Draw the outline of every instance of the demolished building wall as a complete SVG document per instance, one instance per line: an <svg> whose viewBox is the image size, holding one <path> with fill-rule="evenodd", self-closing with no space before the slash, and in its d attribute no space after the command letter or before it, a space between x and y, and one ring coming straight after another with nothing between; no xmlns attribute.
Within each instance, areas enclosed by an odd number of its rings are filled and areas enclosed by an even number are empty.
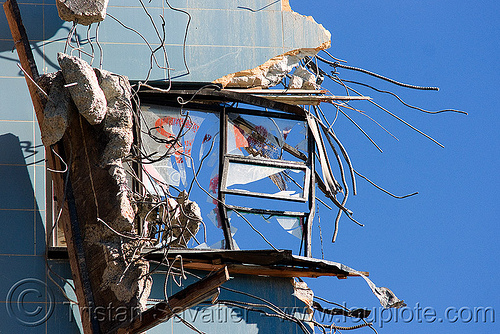
<svg viewBox="0 0 500 334"><path fill-rule="evenodd" d="M314 219L316 200L331 210L315 193L316 186L339 209L333 228L333 242L337 236L339 219L343 214L359 225L346 205L349 189L342 164L348 164L354 194L356 191L354 170L346 150L336 136L328 119L318 105L322 102L332 103L341 113L343 108L350 108L351 96L325 96L320 86L325 77L348 88L334 72L328 73L317 64L378 75L316 56L317 52L329 46L329 32L310 19L291 12L287 1L279 1L260 7L225 5L221 8L211 8L212 4L200 3L203 8L172 8L167 0L168 9L187 20L185 32L176 57L169 56L170 46L153 23L160 45L155 48L144 35L124 23L123 19L110 13L103 24L103 38L98 38L98 25L94 37L80 38L77 21L70 29L63 50L79 56L59 54L58 61L63 73L48 74L38 81L38 91L47 91L45 117L40 119L37 102L33 101L41 124L43 145L49 146L58 143L58 151L48 146L47 157L58 157L65 170L48 169L53 180L63 181L54 173L65 173L65 191L57 193L56 202L63 206L66 201L79 223L90 280L82 279L84 287L76 286L77 294L90 285L91 302L100 307L107 305L113 310L123 305L136 311L124 319L125 327L116 324L116 314L110 312L112 320L98 320L102 330L128 331L127 323L134 328L151 328L140 320L151 285L148 263L142 249L145 243L163 253L158 268L167 260L164 298L168 301L167 280L175 275L184 278L183 254L168 259L169 246L187 247L193 239L200 249L207 247L207 237L202 244L196 237L201 225L207 235L200 207L192 201L194 183L206 193L208 201L216 206L210 219L224 231L224 241L211 247L235 249L233 222L240 217L271 247L277 250L240 211L258 215L266 222L276 217L280 226L288 233L300 237L300 251L311 256L311 230ZM236 263L216 258L207 263L204 259L193 259L189 267L202 270L220 269L239 274L253 265L268 276L278 275L280 271L310 275L329 274L345 277L352 275L363 277L385 308L405 306L389 289L377 287L362 273L337 263L299 257L264 268L266 264L247 259ZM226 203L225 194L247 195L252 191L227 189L236 184L245 184L268 178L281 191L265 195L254 191L251 196L302 201L309 204L304 213L232 206ZM132 143L132 118L137 126L146 112L139 103L148 94L157 94L151 105L168 105L166 99L174 97L175 110L159 111L165 114L135 133L136 143ZM193 146L200 122L193 121L195 111L209 109L218 119L216 132L206 133L199 151L199 159L193 159ZM304 123L307 143L290 146L285 140L292 128L280 127L276 120L288 113ZM197 177L204 159L209 156L218 135L219 146L218 167L218 174L212 173L208 192L199 183ZM263 22L281 22L281 40L271 40L268 47L255 48L256 41L268 41L259 32ZM245 110L268 118L278 131L274 133L264 126L253 124L239 114L239 103L261 108ZM125 42L121 47L106 22L113 22L143 40L140 44ZM245 180L236 180L243 170L228 172L228 165L248 163L268 168ZM301 190L296 194L287 189L285 178L293 179L284 165L305 173L303 186L295 182ZM175 159L184 191L163 177L155 168L170 168ZM206 34L210 20L228 16L213 26L232 32L219 38L220 46ZM125 160L130 164L130 172L139 189L153 185L148 196L129 186L123 164ZM165 151L147 152L140 142L143 135L152 138ZM174 88L173 78L202 81L195 90L187 88L192 82ZM254 34L245 34L240 31L242 18L256 24ZM35 75L25 72L29 63L25 62L23 71L33 96ZM267 95L266 88L282 83L285 89L276 96ZM341 183L335 178L328 154L337 159ZM306 333L302 322L274 310L277 316L296 323ZM224 88L258 88L259 95ZM133 163L152 164L163 160L170 161L170 165L145 167ZM280 161L285 151L302 162ZM131 69L131 64L139 58L139 54L150 60ZM160 9L153 4L147 8L141 6L147 16ZM42 61L46 73L52 59L46 52ZM132 92L125 74L137 78ZM319 311L324 308L306 298L306 304ZM71 230L65 228L67 245L73 243ZM166 7L162 5L162 14L158 16L164 29ZM229 134L234 135L235 144L228 153ZM204 156L203 145L211 142L209 152ZM304 285L294 282L295 289L308 290ZM81 259L68 251L70 262ZM215 296L214 289L198 297ZM200 39L211 44L200 49ZM115 75L107 70L121 66ZM193 179L185 178L188 170L193 172ZM432 90L436 88L412 86L417 89ZM195 297L186 307L201 301ZM224 300L225 305L244 305ZM196 33L188 35L190 23ZM281 53L268 54L281 46ZM308 109L295 106L302 104L312 105ZM145 208L145 214L136 215L136 211ZM177 132L172 131L174 123L180 126ZM205 256L207 250L194 251ZM236 57L230 61L225 60L228 55ZM170 187L179 193L173 197ZM157 314L153 306L148 314ZM56 209L50 215L59 217ZM308 155L299 151L305 147ZM103 15L92 22L102 21ZM363 95L359 100L370 100ZM238 54L228 52L233 48Z"/></svg>
<svg viewBox="0 0 500 334"><path fill-rule="evenodd" d="M39 83L41 89L48 93L46 116L40 133L29 103L24 106L16 96L1 105L2 114L31 127L34 131L22 131L18 133L22 138L28 136L32 147L37 147L36 154L30 158L43 157L42 143L48 147L58 142L66 135L65 146L70 147L65 159L73 174L79 176L73 184L75 199L79 207L92 206L101 211L89 210L81 215L82 220L96 222L98 217L120 233L132 232L133 213L123 192L123 172L118 162L127 152L131 142L127 123L131 116L124 114L122 97L127 95L126 89L116 96L112 88L106 89L106 79L115 75L101 69L92 70L70 56L60 56L58 67L55 52L65 49L64 42L59 42L56 36L66 29L72 30L71 24L62 25L54 21L49 21L57 10L55 4L41 7L21 5L22 11L41 18L46 17L47 30L35 32L35 38L31 40L36 49L39 45L45 52L40 55L35 52L35 59L44 73L57 73L43 78ZM235 11L264 27L270 15L280 22L282 13L280 4L257 14L244 8L201 8L206 4L198 5L190 2L193 27L189 41L193 41L193 46L186 45L190 59L190 75L185 75L188 69L177 70L177 74L184 80L210 80L243 67L254 67L285 50L285 43L294 44L294 38L284 41L275 38L284 35L283 31L273 31L275 43L265 44L255 50L256 43L268 43L252 35L234 46L223 41L211 55L213 59L209 61L199 55L207 55L206 48L196 47L197 41L206 40L207 30L200 28L207 23L207 13L220 24L220 12L232 15ZM103 304L107 294L114 294L121 304L111 305L114 307L131 302L130 307L141 303L142 290L148 290L150 282L142 276L148 271L146 263L136 262L129 268L121 258L133 260L133 255L127 254L127 246L122 244L122 249L116 248L118 238L104 224L91 224L82 231L88 250L102 279L92 281L93 289L100 292L95 296L97 305ZM134 50L135 46L113 47L117 36L111 32L115 28L110 24L102 24L100 35L99 46L105 54L104 63L107 69L122 68L118 73L141 79L147 71L148 62L141 62L139 67L130 66L140 58L137 53L123 50ZM39 159L34 169L39 179L35 212L46 216L44 192L45 174L43 161ZM45 228L41 223L42 219L36 219L34 226L34 240L36 258L42 264L45 251ZM211 66L217 73L207 73L206 66L216 59L227 58L228 48L250 51L251 55L242 53L224 68ZM22 76L2 73L2 85L9 86L9 91L18 84L22 87ZM91 23L78 15L86 15L85 11L67 16L58 1L59 14L70 21L76 18L81 25ZM75 77L65 69L64 63L78 67L76 74L87 73L82 77ZM27 110L27 123L13 115L12 110ZM240 28L239 21L229 15L227 20L222 21L225 25ZM98 8L97 13L90 13L93 22L104 19L103 11ZM122 281L129 289L116 289L116 280ZM150 52L144 43L138 50L146 55ZM91 125L84 123L77 117L77 109ZM58 214L57 208L53 208L48 217L55 218ZM33 273L33 277L50 277L42 272ZM2 44L10 44L8 36L2 36ZM177 64L183 58L178 53L173 58ZM71 40L70 49L81 55ZM56 266L51 270L64 271L64 265ZM161 70L157 76L159 80L164 77L164 70ZM64 68L62 74L55 72L60 67ZM140 6L135 3L132 7L136 11ZM109 78L110 86L118 86ZM123 59L118 62L108 62L112 59ZM61 204L65 198L56 199ZM116 207L124 209L116 213ZM69 6L74 13L79 11ZM125 278L118 275L126 272ZM151 5L153 11L159 8ZM115 7L115 13L122 9ZM10 102L15 108L8 108ZM93 185L93 179L100 181ZM51 179L46 179L48 187ZM80 32L74 31L76 37ZM51 322L50 329L55 325Z"/></svg>

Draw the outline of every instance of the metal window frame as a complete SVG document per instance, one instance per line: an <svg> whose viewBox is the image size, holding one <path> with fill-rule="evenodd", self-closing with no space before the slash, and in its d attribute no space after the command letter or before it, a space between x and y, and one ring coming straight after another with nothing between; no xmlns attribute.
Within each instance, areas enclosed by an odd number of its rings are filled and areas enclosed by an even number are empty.
<svg viewBox="0 0 500 334"><path fill-rule="evenodd" d="M138 93L142 102L157 105L179 107L178 97L182 97L188 102L180 108L201 111L219 113L219 134L220 138L219 155L219 176L223 176L227 146L227 133L228 113L235 113L277 118L306 121L307 111L299 106L273 101L264 97L221 89L223 87L215 88L213 84L204 83L172 82L172 87L167 91L150 89L143 86ZM321 184L321 179L316 179L314 152L316 146L311 132L308 127L307 136L307 150L306 154L291 147L286 148L288 152L305 163L310 172L308 179L309 183L307 189L309 212L297 213L297 216L304 216L302 247L303 244L304 255L308 257L312 256L311 248L312 224L315 214L315 183ZM221 191L221 182L219 182L218 193L218 206L225 243L223 247L230 250L235 250L234 246L227 211L234 209L242 211L270 214L284 213L282 211L249 208L244 210L240 207L228 205L225 200L225 193ZM154 86L166 89L165 83L158 82L154 83L149 82ZM241 104L256 106L262 109L251 109L237 106Z"/></svg>
<svg viewBox="0 0 500 334"><path fill-rule="evenodd" d="M278 215L280 211L264 209L258 209L244 208L226 204L226 194L231 195L247 196L308 203L309 208L309 212L301 213L297 212L289 216L303 217L301 249L303 249L305 257L312 257L312 225L315 214L315 185L316 179L314 171L315 169L314 155L315 145L314 139L309 127L307 133L307 150L306 154L298 151L294 154L289 152L301 161L296 161L272 159L261 157L244 157L227 153L227 134L229 119L229 113L238 113L238 108L224 107L220 110L220 114L219 179L218 195L219 205L218 204L225 240L225 249L234 250L234 246L228 216L226 211L242 209L246 212L273 215ZM305 177L302 198L294 198L272 194L265 194L247 191L227 189L227 175L230 161L257 165L301 169L305 171ZM258 111L243 109L241 114L250 114L256 116L289 119L307 122L306 117L296 113L293 115L288 114L281 117L280 113L264 111ZM288 149L295 149L292 146Z"/></svg>
<svg viewBox="0 0 500 334"><path fill-rule="evenodd" d="M310 180L311 172L305 163L291 161L271 159L267 158L242 156L226 154L223 163L223 172L220 178L220 191L225 194L266 198L290 201L307 202L309 196ZM302 197L294 197L283 195L262 193L239 189L227 189L227 177L229 169L229 163L238 163L266 167L275 167L280 168L300 170L305 173L302 193Z"/></svg>

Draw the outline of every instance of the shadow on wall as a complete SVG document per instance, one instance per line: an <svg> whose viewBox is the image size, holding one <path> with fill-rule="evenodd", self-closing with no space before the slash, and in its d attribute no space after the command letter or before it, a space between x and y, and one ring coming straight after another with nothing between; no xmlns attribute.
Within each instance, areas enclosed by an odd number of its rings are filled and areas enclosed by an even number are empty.
<svg viewBox="0 0 500 334"><path fill-rule="evenodd" d="M59 18L56 7L39 4L35 0L33 4L19 4L23 24L27 32L34 55L43 57L43 47L56 41L64 41L66 37L54 38L60 29L64 29L65 33L61 35L69 33L70 28L62 25L66 22ZM19 62L17 55L14 50L14 43L6 17L2 6L0 17L0 62L8 61ZM45 61L49 62L49 65L58 68L59 66L51 62L46 57ZM20 70L18 75L23 76ZM0 71L1 76L3 71ZM80 38L84 38L82 35Z"/></svg>
<svg viewBox="0 0 500 334"><path fill-rule="evenodd" d="M19 138L11 133L0 135L0 220L7 228L3 229L0 238L0 254L21 254L32 255L35 253L39 255L44 253L45 247L45 231L42 219L32 183L30 176L34 174L36 167L26 165L23 150L28 154L34 154L26 151L25 147L29 146L32 152L32 144L19 141ZM39 195L44 196L46 189L42 189Z"/></svg>
<svg viewBox="0 0 500 334"><path fill-rule="evenodd" d="M296 323L276 317L265 315L254 309L264 310L268 313L274 313L264 301L248 296L250 294L259 297L271 302L287 314L296 316L300 319L307 319L303 313L306 305L294 296L294 289L290 278L269 277L246 275L231 275L232 279L222 285L224 287L245 293L239 293L222 288L218 297L219 301L235 302L231 305L214 304L208 299L197 305L180 313L181 317L192 324L201 331L207 333L283 334L298 334L303 332ZM161 333L195 333L178 319L174 318L167 322L147 332L152 334ZM164 299L164 274L154 274L150 298ZM173 295L182 289L169 277L167 287L169 295ZM188 275L188 279L183 282L183 288L195 282L194 278ZM188 270L190 272L203 277L207 272ZM248 303L265 305L262 307L249 307ZM166 266L160 270L168 268Z"/></svg>

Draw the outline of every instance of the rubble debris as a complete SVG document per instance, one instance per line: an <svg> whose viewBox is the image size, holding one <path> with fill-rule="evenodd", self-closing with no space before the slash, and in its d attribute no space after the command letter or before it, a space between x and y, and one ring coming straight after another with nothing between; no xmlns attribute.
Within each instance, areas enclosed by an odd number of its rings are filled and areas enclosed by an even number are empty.
<svg viewBox="0 0 500 334"><path fill-rule="evenodd" d="M40 85L50 93L44 112L45 118L42 127L45 145L50 145L63 138L66 149L66 156L71 156L72 162L69 167L76 201L79 205L78 216L81 226L84 250L96 305L126 306L137 313L128 315L133 317L145 310L152 283L149 275L149 262L140 258L140 251L148 242L139 236L134 226L135 213L127 187L127 180L121 159L129 154L133 139L132 122L131 88L127 77L114 74L104 70L94 70L82 59L60 53L58 57L62 70L42 77L38 80ZM111 320L100 324L103 331L113 325ZM80 114L87 120L82 122Z"/></svg>
<svg viewBox="0 0 500 334"><path fill-rule="evenodd" d="M227 75L214 81L214 83L219 83L228 88L234 87L245 88L251 88L255 87L266 88L277 85L288 73L298 66L299 62L306 57L313 57L319 50L323 49L323 46L316 49L312 48L298 49L276 56L270 59L263 64L255 68L230 74Z"/></svg>
<svg viewBox="0 0 500 334"><path fill-rule="evenodd" d="M150 236L150 237L156 233L155 225L158 219L158 210L157 206L160 201L160 197L156 195L148 194L144 196L139 196L137 193L133 198L131 202L134 209L135 215L135 226L142 226L142 235L145 236Z"/></svg>
<svg viewBox="0 0 500 334"><path fill-rule="evenodd" d="M368 281L366 277L362 277L366 280L373 292L377 297L384 308L398 308L405 307L406 303L398 298L391 290L385 287L376 287L369 279Z"/></svg>
<svg viewBox="0 0 500 334"><path fill-rule="evenodd" d="M150 238L158 240L156 245L151 246L166 246L180 248L186 248L188 241L195 237L200 228L202 220L201 211L197 203L188 199L188 195L186 191L181 191L176 199L172 198L168 198L163 201L157 196L148 195L142 200L133 201L136 208L136 217L137 223L144 227L142 233ZM160 234L159 231L165 231Z"/></svg>
<svg viewBox="0 0 500 334"><path fill-rule="evenodd" d="M58 10L59 17L64 21L73 22L87 26L93 23L97 23L105 19L108 0L56 0L56 6Z"/></svg>
<svg viewBox="0 0 500 334"><path fill-rule="evenodd" d="M90 65L80 58L62 53L58 53L57 58L63 74L67 87L78 110L91 125L99 124L105 118L107 104L105 95L98 83L96 75Z"/></svg>
<svg viewBox="0 0 500 334"><path fill-rule="evenodd" d="M304 89L317 90L321 87L316 83L317 79L315 75L302 66L298 66L295 70L290 80L288 88L291 89Z"/></svg>
<svg viewBox="0 0 500 334"><path fill-rule="evenodd" d="M133 258L133 253L137 242L127 243L122 248L114 242L101 242L103 253L106 257L105 262L107 265L103 272L100 282L100 291L111 290L116 298L119 302L131 304L135 306L139 305L138 309L143 312L146 308L146 305L152 285L152 278L148 277L149 265L147 261ZM131 261L123 261L124 257Z"/></svg>
<svg viewBox="0 0 500 334"><path fill-rule="evenodd" d="M41 127L42 143L47 147L56 143L63 137L69 122L68 110L75 107L72 102L70 94L64 87L65 82L61 71L41 76L38 81L39 85L49 92L48 99L44 111L44 118Z"/></svg>
<svg viewBox="0 0 500 334"><path fill-rule="evenodd" d="M381 304L384 308L398 308L405 307L406 303L398 298L391 290L385 287L378 287L365 275L353 269L346 266L342 266L344 270L354 274L355 273L359 274L366 282L369 286L373 293L379 300Z"/></svg>
<svg viewBox="0 0 500 334"><path fill-rule="evenodd" d="M202 219L201 215L201 211L197 203L188 199L188 195L186 191L179 192L177 199L177 205L175 206L174 217L170 223L173 228L172 235L175 239L169 244L173 247L187 247L187 242L196 235L200 227Z"/></svg>

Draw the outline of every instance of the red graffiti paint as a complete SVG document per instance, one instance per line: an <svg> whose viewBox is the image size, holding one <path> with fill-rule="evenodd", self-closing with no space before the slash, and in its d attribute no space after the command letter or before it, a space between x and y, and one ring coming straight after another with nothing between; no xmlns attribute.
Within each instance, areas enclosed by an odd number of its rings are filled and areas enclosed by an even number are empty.
<svg viewBox="0 0 500 334"><path fill-rule="evenodd" d="M199 125L189 119L166 116L167 117L158 118L155 123L155 127L159 134L165 137L169 140L174 141L178 136L169 132L163 128L164 125L173 126L177 126L180 128L184 124L184 131L193 131L194 134L199 130ZM190 156L192 151L193 139L189 140L184 140L184 145L182 145L183 139L179 138L179 140L173 144L166 144L167 149L173 148L175 156L176 163L183 163L184 161L183 155Z"/></svg>

